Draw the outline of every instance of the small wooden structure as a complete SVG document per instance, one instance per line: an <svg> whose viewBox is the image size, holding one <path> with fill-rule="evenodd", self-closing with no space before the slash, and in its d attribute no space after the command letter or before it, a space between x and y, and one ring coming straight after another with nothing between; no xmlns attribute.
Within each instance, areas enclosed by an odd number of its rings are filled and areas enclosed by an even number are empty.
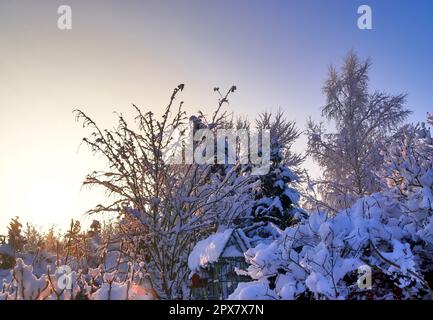
<svg viewBox="0 0 433 320"><path fill-rule="evenodd" d="M202 266L191 275L191 291L193 299L206 300L218 300L227 299L230 294L235 290L239 282L246 282L251 280L248 276L244 276L236 274L236 269L245 270L248 266L243 255L251 246L247 238L241 229L234 229L224 244L221 252L216 261Z"/></svg>

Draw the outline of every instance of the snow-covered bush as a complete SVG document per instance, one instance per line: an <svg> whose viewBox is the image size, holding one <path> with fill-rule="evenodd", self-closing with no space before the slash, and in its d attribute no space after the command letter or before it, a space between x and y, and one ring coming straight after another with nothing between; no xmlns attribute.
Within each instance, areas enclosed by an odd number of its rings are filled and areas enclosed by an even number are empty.
<svg viewBox="0 0 433 320"><path fill-rule="evenodd" d="M38 278L33 274L33 267L25 265L23 260L20 258L18 258L15 266L12 271L13 281L11 285L13 290L13 299L18 300L36 300L45 297L44 293L48 286L48 283L45 276Z"/></svg>
<svg viewBox="0 0 433 320"><path fill-rule="evenodd" d="M419 220L431 215L433 211L433 141L430 130L424 122L415 126L411 125L404 127L401 131L399 139L391 143L384 153L385 163L384 169L380 174L383 178L391 192L398 201L405 203L405 211L409 213L415 213L414 218Z"/></svg>
<svg viewBox="0 0 433 320"><path fill-rule="evenodd" d="M383 188L389 190L390 197L399 203L399 205L404 213L401 223L411 236L410 240L415 244L413 251L418 258L418 262L424 275L431 283L433 279L433 269L432 265L433 257L433 140L429 126L425 123L421 123L416 125L409 125L403 128L400 135L400 139L393 141L388 147L384 153L385 164L385 169L379 173L386 184ZM432 124L430 116L427 123Z"/></svg>
<svg viewBox="0 0 433 320"><path fill-rule="evenodd" d="M12 277L11 281L3 281L2 288L0 291L0 300L79 300L83 299L96 300L149 300L157 298L154 291L146 284L145 278L141 264L128 264L128 271L126 276L119 274L117 269L111 272L107 272L102 265L94 269L89 268L88 273L72 270L67 266L61 266L51 273L49 266L46 272L39 277L34 274L33 266L25 264L21 258L18 258L15 267L11 271Z"/></svg>
<svg viewBox="0 0 433 320"><path fill-rule="evenodd" d="M239 285L236 291L231 295L231 299L300 299L304 298L327 299L408 299L432 298L433 226L433 140L429 130L425 124L414 126L407 126L400 132L400 138L392 141L383 154L385 161L384 169L377 175L384 183L383 191L361 198L352 206L332 216L319 212L312 213L307 220L281 231L281 237L269 244L263 243L249 250L245 255L250 265L246 273L256 281ZM372 287L367 289L358 283L359 278L358 271L366 266L371 271Z"/></svg>
<svg viewBox="0 0 433 320"><path fill-rule="evenodd" d="M378 193L358 200L354 206L331 217L323 213L312 213L309 219L296 226L290 227L283 231L280 238L269 244L262 244L248 251L245 255L250 265L246 273L256 281L240 285L230 298L235 299L255 298L260 299L301 299L305 298L324 299L396 299L417 297L422 298L430 295L430 288L423 276L418 257L413 254L415 243L410 241L413 236L411 228L402 226L406 218L398 204L391 198ZM371 290L364 290L358 283L358 269L364 265L372 269L372 278L373 282Z"/></svg>

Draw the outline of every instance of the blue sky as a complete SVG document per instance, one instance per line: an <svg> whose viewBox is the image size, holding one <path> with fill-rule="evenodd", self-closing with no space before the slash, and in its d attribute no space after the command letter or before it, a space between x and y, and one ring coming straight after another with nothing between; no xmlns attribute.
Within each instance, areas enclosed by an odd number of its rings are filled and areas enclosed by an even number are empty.
<svg viewBox="0 0 433 320"><path fill-rule="evenodd" d="M303 129L309 115L318 120L324 100L321 91L330 64L340 65L345 54L353 48L362 58L371 57L373 64L371 72L371 88L397 94L403 92L408 93L408 106L414 111L410 121L421 121L432 108L433 94L433 1L384 0L374 1L331 0L285 1L208 0L154 1L50 0L39 2L26 0L12 1L0 0L0 151L0 233L11 217L17 215L44 226L54 223L60 226L66 226L70 218L80 218L86 210L103 200L103 196L95 191L81 190L81 183L86 173L103 168L104 163L94 158L84 149L77 150L85 131L75 122L71 112L79 106L105 126L112 126L115 120L112 110L130 114L132 102L158 112L164 105L173 87L180 83L187 84L183 96L188 111L211 111L216 101L212 87L229 88L233 83L239 88L228 108L251 119L260 111L281 109ZM362 4L370 5L373 13L373 30L358 30L357 25L357 7ZM72 7L72 31L57 30L57 7L63 3ZM298 151L304 151L306 142L303 136L296 145ZM317 173L317 167L307 161L306 168Z"/></svg>

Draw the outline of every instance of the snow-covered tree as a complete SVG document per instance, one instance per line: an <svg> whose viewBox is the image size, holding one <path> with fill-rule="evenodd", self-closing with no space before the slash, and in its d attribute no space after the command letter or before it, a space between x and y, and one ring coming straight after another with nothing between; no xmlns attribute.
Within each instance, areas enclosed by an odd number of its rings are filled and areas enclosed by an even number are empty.
<svg viewBox="0 0 433 320"><path fill-rule="evenodd" d="M33 273L33 267L26 265L21 258L18 258L16 265L12 271L14 282L11 284L14 288L13 292L10 292L10 296L15 300L35 300L40 299L44 291L48 288L48 283L44 276L37 278Z"/></svg>
<svg viewBox="0 0 433 320"><path fill-rule="evenodd" d="M256 121L256 129L261 130L266 129L270 131L270 162L269 173L256 177L259 183L256 186L254 196L255 197L250 215L243 222L243 227L246 234L254 240L272 238L276 227L283 230L296 222L306 214L299 208L298 203L300 196L297 190L291 186L298 181L298 176L291 170L296 170L300 172L299 167L303 160L301 155L293 152L291 148L293 144L300 135L299 131L295 128L295 122L287 121L283 112L279 111L275 115L267 112L261 113Z"/></svg>
<svg viewBox="0 0 433 320"><path fill-rule="evenodd" d="M101 233L101 223L97 220L93 220L90 226L90 230L88 232L88 236L91 237L95 237L100 235Z"/></svg>
<svg viewBox="0 0 433 320"><path fill-rule="evenodd" d="M371 93L369 89L369 72L371 65L369 60L361 61L354 52L349 52L339 73L334 67L330 68L328 78L324 84L323 91L326 98L326 103L322 110L322 116L334 126L336 131L332 133L327 131L322 123L317 124L310 120L308 124L307 134L308 138L308 153L321 167L323 171L322 177L315 183L318 187L324 207L328 210L335 212L341 209L350 207L358 198L378 191L380 183L374 172L380 169L383 159L381 152L383 144L387 142L410 113L405 106L406 94L392 95L377 91Z"/></svg>
<svg viewBox="0 0 433 320"><path fill-rule="evenodd" d="M274 114L271 112L263 112L259 114L256 120L256 129L261 130L266 129L270 130L271 142L271 160L275 162L284 164L286 166L297 175L301 175L302 171L300 167L303 163L305 158L302 154L298 153L293 150L293 146L301 134L299 130L296 127L295 121L289 121L284 111L279 110Z"/></svg>
<svg viewBox="0 0 433 320"><path fill-rule="evenodd" d="M127 244L135 258L141 258L152 285L160 298L179 298L188 294L187 279L189 272L186 259L196 241L216 228L221 221L228 222L243 213L249 186L249 178L237 174L238 166L234 166L222 176L214 175L212 164L174 164L166 162L163 156L172 151L171 147L174 139L173 132L184 132L188 124L182 100L175 109L175 100L185 86L179 85L173 92L160 121L152 112L143 113L139 108L134 106L136 113L136 128L131 127L122 115L118 115L119 125L115 130L103 130L90 118L81 111L77 111L78 118L83 120L84 126L92 128L91 136L83 140L94 152L105 157L110 165L108 170L89 174L83 184L104 187L114 200L107 205L100 205L90 212L116 211L122 215L122 222L119 227ZM203 125L212 130L221 127L224 116L218 115L221 108L228 100L228 95L237 89L233 86L219 101L218 107L210 120L206 121L203 116L197 124Z"/></svg>

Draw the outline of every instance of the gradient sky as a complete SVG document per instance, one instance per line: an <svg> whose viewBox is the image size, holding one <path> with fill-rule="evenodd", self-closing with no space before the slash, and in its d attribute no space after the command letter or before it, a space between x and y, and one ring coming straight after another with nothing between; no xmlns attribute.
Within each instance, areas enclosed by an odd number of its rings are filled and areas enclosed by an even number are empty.
<svg viewBox="0 0 433 320"><path fill-rule="evenodd" d="M247 1L243 0L221 1L180 0L176 1L84 1L79 0L15 1L0 0L0 233L4 231L10 218L16 215L45 228L52 223L64 228L72 217L91 221L82 213L104 199L100 192L80 188L85 173L104 168L104 162L92 156L85 147L78 148L86 131L73 119L72 110L80 107L105 127L115 125L114 110L131 115L131 103L157 111L161 110L174 87L181 82L187 84L183 97L188 111L209 110L217 103L212 89L215 85L224 89L235 83L239 89L232 99L229 109L252 118L259 111L281 109L303 129L308 116L318 119L319 109L325 101L320 91L330 63L339 65L348 50L353 49L363 58L372 57L371 87L393 93L409 93L408 105L414 112L410 121L422 121L428 111L433 111L433 1L393 1L389 0L339 1ZM371 5L373 13L373 30L358 30L357 25L357 7L362 4ZM57 30L57 7L65 3L72 7L72 31ZM300 152L305 149L305 137L295 145ZM305 166L312 168L310 160Z"/></svg>

